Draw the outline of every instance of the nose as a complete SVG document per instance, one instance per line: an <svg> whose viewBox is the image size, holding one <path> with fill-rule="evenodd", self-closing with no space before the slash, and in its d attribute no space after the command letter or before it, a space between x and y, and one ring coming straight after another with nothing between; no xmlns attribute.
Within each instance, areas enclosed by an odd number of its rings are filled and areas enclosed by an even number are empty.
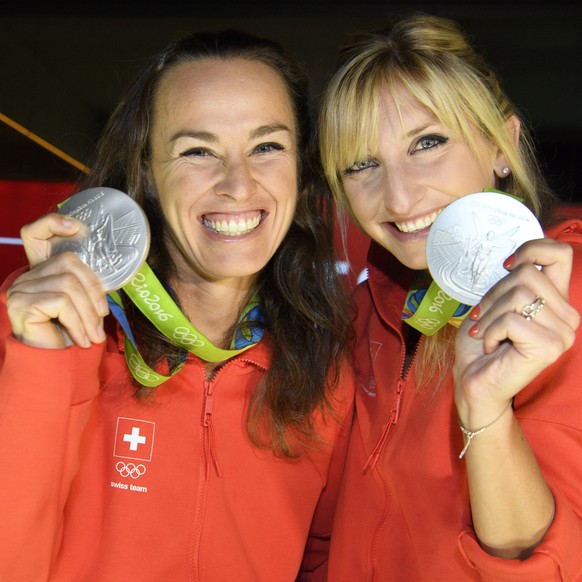
<svg viewBox="0 0 582 582"><path fill-rule="evenodd" d="M413 172L405 166L397 166L394 165L385 167L384 178L384 206L393 217L406 216L414 213L415 208L422 198L422 187L418 180L416 180Z"/></svg>
<svg viewBox="0 0 582 582"><path fill-rule="evenodd" d="M244 159L238 159L236 160L227 160L224 164L222 173L216 184L215 188L218 195L230 197L234 199L241 200L253 195L256 191L257 185L248 162Z"/></svg>

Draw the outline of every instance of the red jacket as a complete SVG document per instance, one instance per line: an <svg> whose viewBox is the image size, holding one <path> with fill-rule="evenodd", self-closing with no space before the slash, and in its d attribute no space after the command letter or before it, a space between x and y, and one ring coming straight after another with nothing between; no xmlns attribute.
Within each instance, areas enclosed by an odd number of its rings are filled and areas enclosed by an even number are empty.
<svg viewBox="0 0 582 582"><path fill-rule="evenodd" d="M581 326L574 346L515 397L515 413L556 499L556 513L552 526L531 557L525 561L504 560L490 556L480 548L472 528L464 461L457 458L464 445L453 400L453 383L450 375L438 392L431 384L417 390L412 380L416 363L403 378L404 358L401 311L413 274L374 243L369 252L369 280L357 289L358 316L356 325L359 341L355 356L356 376L356 414L333 533L329 567L331 582L365 582L369 581L420 582L487 580L492 582L525 581L582 580L582 357ZM575 246L575 261L569 300L582 313L582 221L570 221L549 234Z"/></svg>
<svg viewBox="0 0 582 582"><path fill-rule="evenodd" d="M251 445L244 425L248 397L269 366L269 352L266 340L225 364L212 381L206 380L201 360L190 356L182 371L160 388L152 401L138 402L133 398L128 371L116 337L88 349L41 350L20 344L11 334L2 293L0 300L0 578L4 582L55 581L59 582L262 581L293 581L298 574L307 541L310 547L304 565L306 580L310 569L325 565L332 512L343 463L351 414L350 391L353 395L350 376L346 376L337 407L338 421L317 419L317 428L326 445L290 460Z"/></svg>

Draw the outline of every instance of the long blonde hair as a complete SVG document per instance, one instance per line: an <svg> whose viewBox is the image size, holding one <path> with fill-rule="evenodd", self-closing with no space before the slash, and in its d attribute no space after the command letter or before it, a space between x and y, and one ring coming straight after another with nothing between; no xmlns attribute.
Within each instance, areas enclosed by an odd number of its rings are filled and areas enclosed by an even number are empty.
<svg viewBox="0 0 582 582"><path fill-rule="evenodd" d="M350 210L342 181L343 172L357 161L364 159L377 148L381 95L388 90L398 106L397 89L403 87L443 124L449 127L475 150L474 127L503 154L511 170L509 175L499 180L497 187L523 199L526 205L540 218L545 214L547 202L554 199L537 163L529 133L522 123L519 140L514 140L507 128L507 120L517 112L490 66L473 48L457 23L447 19L423 14L413 14L378 32L358 35L341 49L337 67L322 101L319 133L321 156L326 177L340 209ZM421 374L441 371L449 366L451 345L455 330L446 325L444 330L423 343Z"/></svg>

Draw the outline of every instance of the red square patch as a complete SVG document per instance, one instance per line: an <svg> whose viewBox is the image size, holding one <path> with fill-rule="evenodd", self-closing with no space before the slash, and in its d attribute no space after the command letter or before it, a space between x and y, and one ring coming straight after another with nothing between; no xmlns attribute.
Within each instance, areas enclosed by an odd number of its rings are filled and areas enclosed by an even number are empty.
<svg viewBox="0 0 582 582"><path fill-rule="evenodd" d="M114 449L114 457L128 458L145 461L151 461L153 449L155 427L155 423L147 421L123 417L119 417L117 421L116 435Z"/></svg>

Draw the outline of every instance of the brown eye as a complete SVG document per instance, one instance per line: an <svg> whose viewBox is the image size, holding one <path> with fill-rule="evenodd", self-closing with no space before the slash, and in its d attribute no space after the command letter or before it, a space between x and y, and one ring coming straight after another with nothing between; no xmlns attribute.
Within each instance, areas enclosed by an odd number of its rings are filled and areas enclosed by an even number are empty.
<svg viewBox="0 0 582 582"><path fill-rule="evenodd" d="M210 152L204 148L200 148L196 147L197 148L191 148L186 150L179 155L182 157L204 157L210 155Z"/></svg>
<svg viewBox="0 0 582 582"><path fill-rule="evenodd" d="M255 152L262 154L263 153L268 153L274 151L282 151L285 149L283 145L276 143L263 143L265 144L261 144L255 148Z"/></svg>

